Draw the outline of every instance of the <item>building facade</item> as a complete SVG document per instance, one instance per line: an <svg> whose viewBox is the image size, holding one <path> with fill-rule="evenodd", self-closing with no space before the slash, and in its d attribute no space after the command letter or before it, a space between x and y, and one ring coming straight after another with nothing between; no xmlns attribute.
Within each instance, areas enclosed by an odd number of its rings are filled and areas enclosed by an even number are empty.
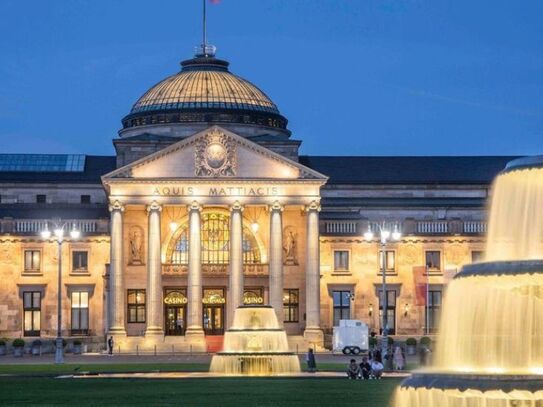
<svg viewBox="0 0 543 407"><path fill-rule="evenodd" d="M0 337L52 337L56 336L58 269L62 265L62 335L102 340L109 333L123 349L204 350L230 326L235 308L244 304L272 304L293 346L327 346L332 328L342 319L360 319L379 333L384 307L391 334L414 336L435 331L446 284L461 266L484 257L485 207L492 180L513 157L343 157L298 155L301 141L294 139L276 105L257 86L229 72L228 63L208 53L183 62L181 71L152 86L134 105L114 142L116 156L0 154L0 279ZM383 251L378 239L366 240L363 233L383 227L401 232L401 239L389 243ZM39 235L46 228L52 230L61 226L81 231L79 239L64 238L62 244ZM416 275L422 267L429 288L422 304L417 293ZM382 294L382 272L387 278L386 302Z"/></svg>

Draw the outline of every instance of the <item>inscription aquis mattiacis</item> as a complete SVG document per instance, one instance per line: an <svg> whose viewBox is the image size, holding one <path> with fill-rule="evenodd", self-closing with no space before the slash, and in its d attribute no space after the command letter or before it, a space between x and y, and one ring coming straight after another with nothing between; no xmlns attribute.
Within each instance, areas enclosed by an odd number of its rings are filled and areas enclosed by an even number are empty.
<svg viewBox="0 0 543 407"><path fill-rule="evenodd" d="M232 196L275 196L279 195L278 188L274 186L268 187L219 187L197 188L191 186L187 187L155 187L153 193L154 195L163 196L207 196L211 197Z"/></svg>

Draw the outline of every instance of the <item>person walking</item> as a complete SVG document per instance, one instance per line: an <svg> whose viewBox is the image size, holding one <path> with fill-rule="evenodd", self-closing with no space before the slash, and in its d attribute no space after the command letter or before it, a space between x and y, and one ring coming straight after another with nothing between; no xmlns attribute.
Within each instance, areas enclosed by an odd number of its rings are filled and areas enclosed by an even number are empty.
<svg viewBox="0 0 543 407"><path fill-rule="evenodd" d="M309 348L306 357L307 367L307 371L310 373L315 373L317 370L315 355L312 348Z"/></svg>
<svg viewBox="0 0 543 407"><path fill-rule="evenodd" d="M107 339L108 355L110 356L114 355L113 354L114 341L113 336L110 336L108 340Z"/></svg>

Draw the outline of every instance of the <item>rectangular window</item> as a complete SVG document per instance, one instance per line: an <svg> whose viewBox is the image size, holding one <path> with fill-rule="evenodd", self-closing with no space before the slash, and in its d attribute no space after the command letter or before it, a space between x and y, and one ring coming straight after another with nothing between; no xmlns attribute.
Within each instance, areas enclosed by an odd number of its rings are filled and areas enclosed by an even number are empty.
<svg viewBox="0 0 543 407"><path fill-rule="evenodd" d="M41 268L41 251L36 249L32 249L28 250L24 250L24 272L39 272Z"/></svg>
<svg viewBox="0 0 543 407"><path fill-rule="evenodd" d="M40 336L41 324L41 292L35 291L28 291L23 293L23 301L24 323L24 336Z"/></svg>
<svg viewBox="0 0 543 407"><path fill-rule="evenodd" d="M37 196L36 194L36 203L42 204L46 203L46 195L42 194L38 194Z"/></svg>
<svg viewBox="0 0 543 407"><path fill-rule="evenodd" d="M484 261L484 252L482 251L475 251L475 250L471 252L471 257L472 263L478 263Z"/></svg>
<svg viewBox="0 0 543 407"><path fill-rule="evenodd" d="M333 291L333 322L334 326L339 326L339 320L350 319L351 301L351 291Z"/></svg>
<svg viewBox="0 0 543 407"><path fill-rule="evenodd" d="M346 250L336 250L338 251L334 251L334 271L348 271L349 269L349 252Z"/></svg>
<svg viewBox="0 0 543 407"><path fill-rule="evenodd" d="M89 332L89 299L87 291L79 291L77 292L72 292L71 299L71 333L74 335L87 335Z"/></svg>
<svg viewBox="0 0 543 407"><path fill-rule="evenodd" d="M128 323L146 323L146 291L143 289L132 289L128 291Z"/></svg>
<svg viewBox="0 0 543 407"><path fill-rule="evenodd" d="M442 290L429 290L428 295L428 300L427 313L428 311L427 321L430 333L436 332L439 326L439 320L441 308L442 296Z"/></svg>
<svg viewBox="0 0 543 407"><path fill-rule="evenodd" d="M80 200L81 198L81 204L90 204L91 202L91 196L89 195L81 195Z"/></svg>
<svg viewBox="0 0 543 407"><path fill-rule="evenodd" d="M425 255L425 259L428 273L432 273L441 272L441 252L439 251L426 251Z"/></svg>
<svg viewBox="0 0 543 407"><path fill-rule="evenodd" d="M283 302L284 318L284 322L299 322L299 289L284 289L283 294Z"/></svg>
<svg viewBox="0 0 543 407"><path fill-rule="evenodd" d="M389 250L386 251L386 256L383 255L383 251L379 251L380 263L380 273L382 273L384 268L386 271L386 273L394 273L395 271L395 251Z"/></svg>
<svg viewBox="0 0 543 407"><path fill-rule="evenodd" d="M387 319L386 323L388 330L388 334L395 335L396 315L396 290L387 290L386 303L386 307L387 311L386 313ZM379 315L380 331L382 334L383 316L383 301L382 290L379 290Z"/></svg>
<svg viewBox="0 0 543 407"><path fill-rule="evenodd" d="M87 272L88 270L88 252L86 251L72 251L72 272Z"/></svg>

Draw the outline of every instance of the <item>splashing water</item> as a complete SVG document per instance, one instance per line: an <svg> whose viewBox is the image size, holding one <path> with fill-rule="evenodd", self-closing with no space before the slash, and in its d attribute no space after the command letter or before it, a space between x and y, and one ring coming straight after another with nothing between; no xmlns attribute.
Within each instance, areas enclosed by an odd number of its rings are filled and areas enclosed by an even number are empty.
<svg viewBox="0 0 543 407"><path fill-rule="evenodd" d="M543 168L524 168L499 174L494 184L490 210L485 263L466 267L447 287L434 363L431 369L415 374L403 382L396 392L393 405L399 407L543 407L543 260Z"/></svg>
<svg viewBox="0 0 543 407"><path fill-rule="evenodd" d="M213 356L209 372L236 375L277 375L301 372L298 358L294 353L290 353L286 333L281 328L277 320L276 314L273 308L268 306L243 306L236 309L232 327L226 331L224 341L224 350Z"/></svg>

